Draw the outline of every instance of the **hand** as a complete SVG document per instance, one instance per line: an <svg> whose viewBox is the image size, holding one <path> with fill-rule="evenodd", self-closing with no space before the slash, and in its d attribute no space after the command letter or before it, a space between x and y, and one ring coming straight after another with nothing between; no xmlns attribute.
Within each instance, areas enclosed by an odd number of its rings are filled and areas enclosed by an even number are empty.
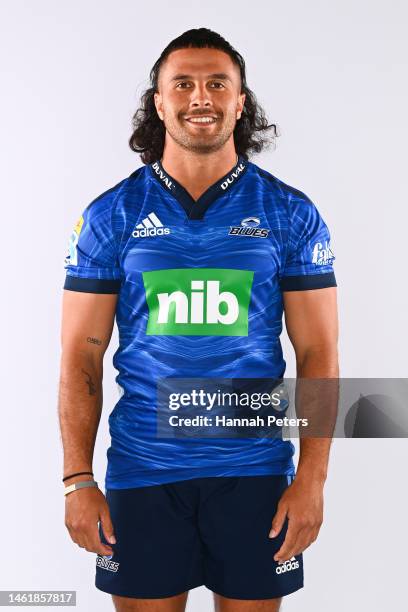
<svg viewBox="0 0 408 612"><path fill-rule="evenodd" d="M284 492L279 501L277 511L273 519L271 531L268 537L275 537L280 533L286 517L288 517L288 527L284 541L281 547L274 556L274 560L282 563L304 551L310 544L316 540L323 520L323 482L319 480L308 479L297 476Z"/></svg>
<svg viewBox="0 0 408 612"><path fill-rule="evenodd" d="M65 515L65 524L70 534L72 540L87 551L97 553L101 555L112 555L113 551L111 547L102 543L99 536L98 525L98 521L100 520L104 536L108 542L112 544L116 543L108 505L105 497L100 489L95 487L89 487L76 490L66 496Z"/></svg>

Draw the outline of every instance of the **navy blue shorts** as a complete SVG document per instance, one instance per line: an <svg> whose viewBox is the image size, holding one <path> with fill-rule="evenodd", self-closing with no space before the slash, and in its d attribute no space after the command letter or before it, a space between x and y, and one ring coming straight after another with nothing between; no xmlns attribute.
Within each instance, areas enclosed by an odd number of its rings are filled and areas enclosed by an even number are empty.
<svg viewBox="0 0 408 612"><path fill-rule="evenodd" d="M266 599L284 596L303 587L303 560L301 554L281 565L272 559L283 542L287 527L287 519L279 536L270 540L268 536L279 499L293 477L284 475L267 476L207 477L139 488L121 489L107 489L106 494L117 542L112 548L114 552L112 558L97 556L95 586L104 592L134 598L161 598L170 597L202 585L225 597L237 599ZM107 544L99 524L100 539Z"/></svg>

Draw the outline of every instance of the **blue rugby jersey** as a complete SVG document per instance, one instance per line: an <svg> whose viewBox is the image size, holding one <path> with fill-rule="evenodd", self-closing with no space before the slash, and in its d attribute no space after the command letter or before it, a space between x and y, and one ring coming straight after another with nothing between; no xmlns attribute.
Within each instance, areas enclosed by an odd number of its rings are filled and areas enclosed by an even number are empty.
<svg viewBox="0 0 408 612"><path fill-rule="evenodd" d="M71 291L118 294L116 317L119 335L119 345L113 360L121 395L109 417L111 444L107 452L108 463L104 487L115 489L137 487L200 477L275 474L294 474L293 444L280 438L210 439L159 439L156 433L157 385L158 379L212 377L227 378L282 378L286 367L279 338L282 330L283 291L310 290L336 286L329 230L316 207L307 196L240 156L234 168L205 192L197 201L157 162L140 168L89 204L74 228L65 262L66 276L64 288Z"/></svg>

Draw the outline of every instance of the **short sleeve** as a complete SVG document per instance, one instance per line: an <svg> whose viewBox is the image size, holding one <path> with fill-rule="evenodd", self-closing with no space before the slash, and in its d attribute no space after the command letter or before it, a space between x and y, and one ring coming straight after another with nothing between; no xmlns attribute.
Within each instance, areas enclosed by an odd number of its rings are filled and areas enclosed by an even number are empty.
<svg viewBox="0 0 408 612"><path fill-rule="evenodd" d="M337 286L333 265L335 258L332 250L330 233L326 224L315 206L303 193L303 197L291 199L289 203L290 211L290 226L288 237L285 260L280 280L281 291L294 291L316 289Z"/></svg>
<svg viewBox="0 0 408 612"><path fill-rule="evenodd" d="M112 229L112 199L101 197L90 204L79 218L69 238L68 253L65 259L65 266L66 273L64 289L81 292L111 294L119 293L121 282L121 270L118 262L117 249Z"/></svg>

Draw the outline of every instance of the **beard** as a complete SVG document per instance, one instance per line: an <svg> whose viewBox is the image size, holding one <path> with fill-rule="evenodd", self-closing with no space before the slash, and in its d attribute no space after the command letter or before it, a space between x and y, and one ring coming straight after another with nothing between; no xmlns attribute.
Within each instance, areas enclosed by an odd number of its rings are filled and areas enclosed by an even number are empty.
<svg viewBox="0 0 408 612"><path fill-rule="evenodd" d="M236 122L235 116L231 114L224 119L223 115L217 115L216 130L209 134L194 133L190 132L182 115L175 117L176 118L164 116L164 125L166 130L170 136L178 145L187 150L195 153L206 154L220 150L230 138L235 128Z"/></svg>

